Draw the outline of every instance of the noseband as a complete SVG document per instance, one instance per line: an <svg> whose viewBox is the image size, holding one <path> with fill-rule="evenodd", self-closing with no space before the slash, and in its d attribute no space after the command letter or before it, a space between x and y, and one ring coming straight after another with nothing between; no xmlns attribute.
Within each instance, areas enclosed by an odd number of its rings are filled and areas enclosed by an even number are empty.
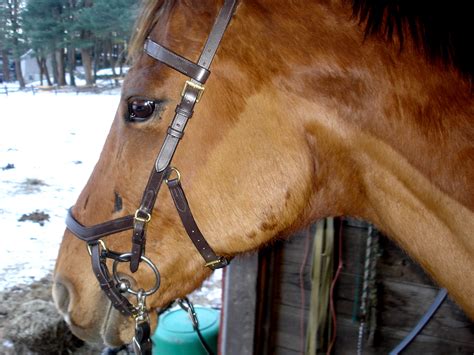
<svg viewBox="0 0 474 355"><path fill-rule="evenodd" d="M75 219L70 208L66 221L67 228L77 237L86 242L91 259L93 271L102 289L111 301L112 305L124 315L133 317L136 321L136 330L134 340L136 353L147 353L149 349L149 324L145 298L158 290L160 283L160 277L157 267L144 255L145 251L147 224L151 221L154 206L161 186L166 183L186 232L196 248L205 260L205 266L213 270L229 265L229 259L216 255L200 231L192 214L180 182L181 178L178 170L170 165L179 142L183 136L187 122L192 117L194 107L202 96L205 84L210 74L209 68L226 29L235 10L237 0L225 0L213 26L203 50L197 63L190 61L148 38L144 46L144 51L153 58L189 77L184 86L180 103L176 106L175 114L150 175L139 206L134 215L129 215L91 226L85 226ZM135 291L125 279L121 279L117 273L117 263L128 262L132 273L136 272L142 261L150 267L155 275L156 281L153 288L146 291L142 289ZM119 253L108 250L101 238L133 228L131 253ZM123 294L130 293L137 296L137 305L133 305ZM114 259L112 277L106 264L107 258Z"/></svg>

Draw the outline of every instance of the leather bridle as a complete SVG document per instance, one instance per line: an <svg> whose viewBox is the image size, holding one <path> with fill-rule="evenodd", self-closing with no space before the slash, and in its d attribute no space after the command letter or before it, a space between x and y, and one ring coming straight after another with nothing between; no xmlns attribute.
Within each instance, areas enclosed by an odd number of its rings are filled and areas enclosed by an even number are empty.
<svg viewBox="0 0 474 355"><path fill-rule="evenodd" d="M148 38L145 43L144 50L151 57L189 77L184 86L180 103L176 106L175 114L150 175L139 206L134 215L129 215L91 226L84 226L74 218L71 207L66 220L67 228L77 237L86 242L91 257L92 267L100 286L110 300L113 306L124 315L135 318L137 327L134 342L140 342L139 338L147 338L143 334L149 332L149 324L145 298L156 291L160 284L160 275L154 264L144 256L145 250L147 225L152 218L153 209L161 186L166 183L186 232L196 248L205 260L205 266L213 270L229 265L229 259L217 255L201 233L192 214L181 184L179 171L170 165L178 144L183 136L188 120L192 117L195 104L199 101L203 93L205 84L210 74L209 68L226 29L235 11L237 0L225 0L211 31L197 63L190 61ZM156 279L155 286L147 291L141 289L134 291L126 280L117 275L116 268L118 262L128 262L132 273L137 272L141 260L149 265L155 274ZM133 228L131 253L119 253L108 250L101 238ZM139 353L147 353L151 345L148 340L141 343L135 350ZM133 305L124 295L125 292L137 295L137 305ZM114 260L113 274L109 272L105 261L109 258Z"/></svg>

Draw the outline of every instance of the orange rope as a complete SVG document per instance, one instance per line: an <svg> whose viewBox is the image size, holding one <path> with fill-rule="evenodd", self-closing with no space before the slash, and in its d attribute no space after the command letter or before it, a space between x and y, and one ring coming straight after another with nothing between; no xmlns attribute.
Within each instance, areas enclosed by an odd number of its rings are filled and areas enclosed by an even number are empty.
<svg viewBox="0 0 474 355"><path fill-rule="evenodd" d="M332 337L327 351L327 355L330 355L336 339L337 327L337 322L335 309L334 304L334 291L335 285L340 275L340 273L343 267L342 250L342 219L341 217L339 226L338 247L338 266L333 280L331 285L330 292L330 308L332 319L333 326Z"/></svg>
<svg viewBox="0 0 474 355"><path fill-rule="evenodd" d="M304 270L307 260L309 252L309 242L311 235L310 228L308 228L305 238L304 252L304 256L302 262L300 266L299 275L299 282L301 299L300 322L300 351L303 355L305 352L305 328L304 324L305 314L305 301L304 278Z"/></svg>

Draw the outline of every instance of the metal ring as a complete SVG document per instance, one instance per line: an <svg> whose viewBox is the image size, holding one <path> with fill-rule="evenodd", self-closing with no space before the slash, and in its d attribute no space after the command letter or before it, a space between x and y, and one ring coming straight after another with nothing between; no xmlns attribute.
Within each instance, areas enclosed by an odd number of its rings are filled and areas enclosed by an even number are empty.
<svg viewBox="0 0 474 355"><path fill-rule="evenodd" d="M156 281L154 286L150 289L148 291L144 291L144 296L148 296L156 292L160 286L160 274L157 268L150 259L144 256L141 256L141 260L145 262L151 269L154 273ZM121 280L117 274L117 267L119 262L127 262L131 260L132 253L128 252L120 255L118 259L114 260L112 269L114 278L117 283L121 283ZM126 292L137 296L140 290L136 291L129 287Z"/></svg>
<svg viewBox="0 0 474 355"><path fill-rule="evenodd" d="M169 179L170 175L174 172L176 173L178 182L180 182L181 178L181 175L178 169L174 167L170 167L166 176L168 176L165 179L165 183L167 184L169 183Z"/></svg>

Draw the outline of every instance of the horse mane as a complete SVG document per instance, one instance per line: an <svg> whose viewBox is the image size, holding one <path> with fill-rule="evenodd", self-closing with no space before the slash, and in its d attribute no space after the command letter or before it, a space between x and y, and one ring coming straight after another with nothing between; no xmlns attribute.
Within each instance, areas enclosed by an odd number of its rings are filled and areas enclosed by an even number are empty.
<svg viewBox="0 0 474 355"><path fill-rule="evenodd" d="M135 22L135 30L131 38L128 50L128 62L133 63L142 52L145 41L160 18L163 14L165 9L174 4L175 0L147 0L142 2L140 11Z"/></svg>
<svg viewBox="0 0 474 355"><path fill-rule="evenodd" d="M422 50L428 60L441 62L447 65L452 65L472 81L474 74L474 59L470 49L472 31L470 2L461 0L447 0L443 1L431 0L352 0L353 16L358 19L361 24L365 24L365 36L382 36L384 40L391 42L398 41L400 52L410 37L416 47ZM130 42L128 60L133 63L137 57L142 52L143 44L164 11L172 5L176 0L146 0L142 2L141 10L135 25L136 30L133 34Z"/></svg>
<svg viewBox="0 0 474 355"><path fill-rule="evenodd" d="M422 50L429 61L440 61L446 65L452 65L472 81L474 74L474 59L470 50L472 38L472 14L470 2L461 0L447 0L443 1L431 0L352 0L353 14L361 24L365 24L365 37L381 35L385 40L390 41L398 40L400 52L410 37L416 47Z"/></svg>

